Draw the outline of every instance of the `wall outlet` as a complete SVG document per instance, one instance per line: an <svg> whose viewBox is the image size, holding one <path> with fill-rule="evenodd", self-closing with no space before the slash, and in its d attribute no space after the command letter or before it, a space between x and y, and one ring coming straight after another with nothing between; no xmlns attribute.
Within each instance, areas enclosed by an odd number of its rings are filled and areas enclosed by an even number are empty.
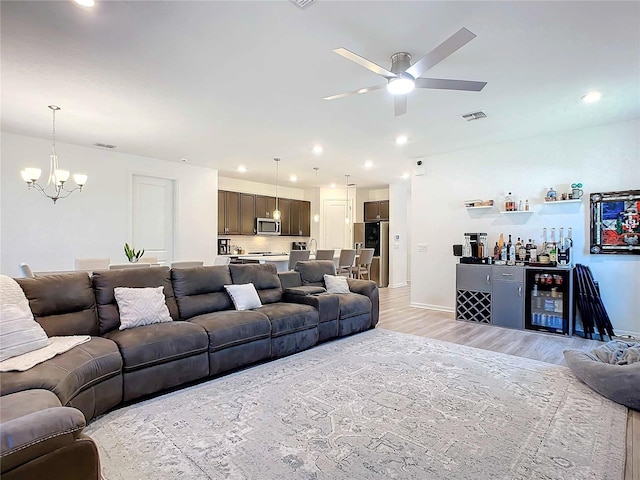
<svg viewBox="0 0 640 480"><path fill-rule="evenodd" d="M426 253L428 251L428 247L427 244L418 244L418 252L422 253Z"/></svg>

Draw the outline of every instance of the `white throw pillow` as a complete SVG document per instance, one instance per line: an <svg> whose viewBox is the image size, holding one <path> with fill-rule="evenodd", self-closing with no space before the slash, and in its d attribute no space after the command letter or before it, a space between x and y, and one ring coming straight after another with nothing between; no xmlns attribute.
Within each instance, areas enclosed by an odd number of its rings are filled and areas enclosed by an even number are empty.
<svg viewBox="0 0 640 480"><path fill-rule="evenodd" d="M34 319L24 292L14 279L1 274L0 279L0 361L45 347L50 343L45 331Z"/></svg>
<svg viewBox="0 0 640 480"><path fill-rule="evenodd" d="M229 285L224 285L224 287L234 303L236 310L249 310L262 306L259 296L253 283L247 283L249 284Z"/></svg>
<svg viewBox="0 0 640 480"><path fill-rule="evenodd" d="M343 276L335 276L324 274L324 280L327 292L337 294L346 293L350 293L348 284L347 277Z"/></svg>
<svg viewBox="0 0 640 480"><path fill-rule="evenodd" d="M165 297L163 292L164 286L153 288L139 288L117 287L113 290L119 310L120 316L120 325L119 330L123 330L151 324L168 322L172 321L170 314L165 302Z"/></svg>

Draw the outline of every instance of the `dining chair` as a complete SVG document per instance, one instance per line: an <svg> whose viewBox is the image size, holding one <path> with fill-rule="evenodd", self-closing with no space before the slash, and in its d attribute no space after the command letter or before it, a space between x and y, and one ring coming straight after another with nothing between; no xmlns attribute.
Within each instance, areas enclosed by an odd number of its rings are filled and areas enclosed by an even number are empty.
<svg viewBox="0 0 640 480"><path fill-rule="evenodd" d="M91 271L96 270L104 270L109 269L110 262L110 258L75 258L75 270Z"/></svg>
<svg viewBox="0 0 640 480"><path fill-rule="evenodd" d="M362 248L360 252L358 260L357 259L356 264L352 269L352 276L355 278L363 279L364 275L366 275L368 280L370 280L370 274L371 264L373 259L374 253L374 248Z"/></svg>
<svg viewBox="0 0 640 480"><path fill-rule="evenodd" d="M317 250L315 257L315 260L332 260L334 259L335 251L334 249L331 249L327 250Z"/></svg>
<svg viewBox="0 0 640 480"><path fill-rule="evenodd" d="M19 266L22 274L24 278L31 278L35 277L35 276L30 266L26 263L21 263Z"/></svg>
<svg viewBox="0 0 640 480"><path fill-rule="evenodd" d="M337 274L342 275L351 276L351 270L353 266L356 255L356 249L343 249L340 251L340 255L338 263Z"/></svg>
<svg viewBox="0 0 640 480"><path fill-rule="evenodd" d="M309 260L310 252L309 250L291 250L289 254L289 259L288 268L291 272L294 268L298 261L305 261Z"/></svg>
<svg viewBox="0 0 640 480"><path fill-rule="evenodd" d="M230 257L222 256L216 256L214 260L213 265L229 265L230 261Z"/></svg>
<svg viewBox="0 0 640 480"><path fill-rule="evenodd" d="M204 265L204 261L176 261L171 263L171 268L173 269L180 268L184 268L201 267Z"/></svg>
<svg viewBox="0 0 640 480"><path fill-rule="evenodd" d="M151 263L144 263L138 262L136 263L132 263L114 264L110 264L109 267L110 270L123 269L138 268L151 267Z"/></svg>

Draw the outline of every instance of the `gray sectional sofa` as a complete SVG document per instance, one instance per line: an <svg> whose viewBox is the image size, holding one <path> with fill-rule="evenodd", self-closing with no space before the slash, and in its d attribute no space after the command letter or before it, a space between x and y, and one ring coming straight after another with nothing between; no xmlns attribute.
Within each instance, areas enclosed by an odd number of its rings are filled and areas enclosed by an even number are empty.
<svg viewBox="0 0 640 480"><path fill-rule="evenodd" d="M258 264L200 267L170 270L166 267L97 271L90 277L82 272L17 280L25 293L35 318L49 335L91 335L91 340L24 372L9 372L0 374L1 474L3 479L43 478L58 479L99 479L99 458L94 443L81 433L85 423L122 403L259 362L300 352L320 342L373 328L378 320L378 291L374 282L349 279L350 294L331 294L324 291L323 274L336 274L333 261L298 262L297 271L278 274L272 264ZM173 321L120 330L120 316L114 293L114 287L153 287L164 286L165 302ZM224 285L254 283L263 306L252 310L236 311Z"/></svg>

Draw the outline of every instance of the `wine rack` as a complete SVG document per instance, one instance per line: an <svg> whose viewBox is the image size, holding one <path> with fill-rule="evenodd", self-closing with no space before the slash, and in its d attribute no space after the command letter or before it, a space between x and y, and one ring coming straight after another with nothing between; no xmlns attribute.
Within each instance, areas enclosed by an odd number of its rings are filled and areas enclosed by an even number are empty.
<svg viewBox="0 0 640 480"><path fill-rule="evenodd" d="M457 290L456 301L456 320L462 320L488 324L491 324L491 293L465 290Z"/></svg>

